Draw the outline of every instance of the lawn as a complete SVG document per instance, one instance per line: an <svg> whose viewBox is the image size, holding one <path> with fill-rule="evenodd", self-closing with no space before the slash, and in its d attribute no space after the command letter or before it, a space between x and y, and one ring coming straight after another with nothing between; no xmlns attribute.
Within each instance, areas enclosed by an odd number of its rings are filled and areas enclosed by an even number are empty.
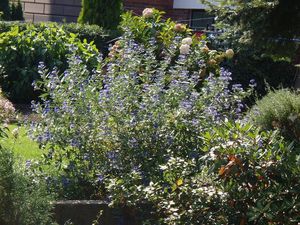
<svg viewBox="0 0 300 225"><path fill-rule="evenodd" d="M16 128L18 128L18 124L10 124L8 127L8 132L7 130L8 137L6 138L1 139L0 144L4 147L12 150L18 158L19 157L25 160L33 159L37 159L41 158L42 154L42 150L39 147L37 143L30 139L27 135L27 131L25 127L26 126L21 126L20 125L18 134L15 138L12 131Z"/></svg>

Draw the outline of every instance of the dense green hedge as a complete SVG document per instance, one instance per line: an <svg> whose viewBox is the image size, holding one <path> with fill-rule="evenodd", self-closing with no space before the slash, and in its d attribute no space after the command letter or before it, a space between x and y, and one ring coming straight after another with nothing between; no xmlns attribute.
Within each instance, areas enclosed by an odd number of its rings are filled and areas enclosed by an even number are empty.
<svg viewBox="0 0 300 225"><path fill-rule="evenodd" d="M83 61L87 63L88 67L91 68L97 64L99 53L95 45L89 44L86 40L81 41L76 34L68 32L61 26L54 23L29 24L15 23L2 23L2 30L7 32L0 33L0 64L3 68L0 77L1 87L11 101L15 103L26 103L37 98L40 92L33 91L32 82L39 80L38 66L42 61L48 69L56 68L61 74L68 66L68 55L75 52Z"/></svg>
<svg viewBox="0 0 300 225"><path fill-rule="evenodd" d="M49 22L45 23L36 23L31 25L33 25L39 30L43 30L44 28L44 24L52 24L56 26L61 26L65 32L69 32L72 33L77 34L79 39L82 41L85 39L89 42L93 41L99 50L102 51L100 50L106 51L107 47L107 46L106 42L110 40L110 38L114 38L114 34L111 34L107 31L106 31L97 25L89 25L85 24L85 25L74 23L70 23L60 24L53 22ZM11 27L18 26L21 31L25 29L26 29L27 25L32 23L18 22L14 21L10 22L4 21L0 21L0 33L10 31Z"/></svg>

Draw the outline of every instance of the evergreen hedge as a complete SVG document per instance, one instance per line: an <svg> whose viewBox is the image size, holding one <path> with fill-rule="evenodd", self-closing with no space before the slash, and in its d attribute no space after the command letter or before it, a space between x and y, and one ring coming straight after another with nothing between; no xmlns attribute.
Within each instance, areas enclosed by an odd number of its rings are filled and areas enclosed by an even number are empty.
<svg viewBox="0 0 300 225"><path fill-rule="evenodd" d="M78 19L78 22L84 24L82 23L89 24L96 24L104 28L112 30L116 30L121 18L120 16L122 11L122 1L120 0L82 0L82 9Z"/></svg>

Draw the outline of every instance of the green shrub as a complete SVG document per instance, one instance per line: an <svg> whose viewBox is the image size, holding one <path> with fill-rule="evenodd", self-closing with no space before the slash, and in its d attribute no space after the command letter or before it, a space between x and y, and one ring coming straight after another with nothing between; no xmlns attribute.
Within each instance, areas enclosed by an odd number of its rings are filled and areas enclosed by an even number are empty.
<svg viewBox="0 0 300 225"><path fill-rule="evenodd" d="M82 0L82 7L78 20L79 23L94 24L98 25L106 29L112 30L116 30L118 25L120 21L120 16L122 12L122 1L120 0L113 0L115 1L107 0Z"/></svg>
<svg viewBox="0 0 300 225"><path fill-rule="evenodd" d="M283 135L292 140L300 142L300 96L296 93L286 89L281 90L273 91L266 96L262 99L258 101L251 111L250 115L254 123L263 128L269 130L275 129L279 129Z"/></svg>
<svg viewBox="0 0 300 225"><path fill-rule="evenodd" d="M55 66L59 71L63 71L68 67L67 58L68 54L75 52L87 63L88 69L97 64L98 51L94 45L89 44L85 41L81 42L75 34L65 32L63 29L55 24L41 24L37 27L31 24L27 24L25 29L20 29L19 26L15 26L11 27L10 31L1 33L0 36L0 63L4 70L0 77L3 90L12 101L21 103L28 102L37 98L37 92L33 91L32 82L39 79L38 68L37 69L39 62L44 62L46 66L52 70Z"/></svg>
<svg viewBox="0 0 300 225"><path fill-rule="evenodd" d="M45 184L24 174L24 169L15 166L17 165L11 152L1 147L0 150L0 224L3 225L48 225L53 224L51 221L51 214L50 212L51 208L50 201L52 199L47 192Z"/></svg>
<svg viewBox="0 0 300 225"><path fill-rule="evenodd" d="M87 42L91 42L93 41L96 46L97 46L98 50L103 50L107 51L107 46L106 42L115 37L116 37L116 34L111 34L107 31L97 25L93 25L73 23L65 23L61 24L53 22L41 23L37 23L31 24L33 23L19 22L12 21L10 22L4 21L0 21L0 33L10 31L12 27L17 26L19 27L20 31L26 30L28 24L34 25L36 29L41 31L44 30L45 23L48 26L55 26L62 27L63 30L68 33L72 33L76 34L78 38L82 41L87 40Z"/></svg>
<svg viewBox="0 0 300 225"><path fill-rule="evenodd" d="M93 25L74 23L67 23L61 25L64 31L76 34L79 39L83 41L85 39L89 42L94 42L98 49L101 53L106 53L108 48L108 45L105 43L111 39L115 38L115 34L111 34L107 31L105 30L101 27L97 25Z"/></svg>

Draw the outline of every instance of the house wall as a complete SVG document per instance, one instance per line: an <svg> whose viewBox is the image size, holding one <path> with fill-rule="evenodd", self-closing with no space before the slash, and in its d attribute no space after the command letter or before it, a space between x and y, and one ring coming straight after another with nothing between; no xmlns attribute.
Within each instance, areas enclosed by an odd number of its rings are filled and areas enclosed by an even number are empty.
<svg viewBox="0 0 300 225"><path fill-rule="evenodd" d="M31 21L35 22L42 21L47 21L64 22L62 21L71 22L76 22L81 9L81 0L21 0L23 8L24 16L26 21Z"/></svg>
<svg viewBox="0 0 300 225"><path fill-rule="evenodd" d="M51 21L60 22L64 21L69 22L76 22L81 9L81 0L21 0L22 2L25 20L28 21L38 22L39 21ZM166 18L171 18L177 21L182 21L182 20L186 22L190 19L191 11L190 9L173 9L173 0L124 0L123 2L125 10L132 10L136 14L141 15L143 9L149 7L153 8L153 7L166 12L164 16Z"/></svg>
<svg viewBox="0 0 300 225"><path fill-rule="evenodd" d="M166 18L171 18L176 21L183 21L181 20L188 21L190 18L191 14L191 10L189 9L174 9L173 6L173 0L150 0L146 1L144 0L124 0L124 8L132 11L136 14L141 15L142 11L146 8L148 7L152 8L156 8L160 10L164 11L167 13L163 16Z"/></svg>

